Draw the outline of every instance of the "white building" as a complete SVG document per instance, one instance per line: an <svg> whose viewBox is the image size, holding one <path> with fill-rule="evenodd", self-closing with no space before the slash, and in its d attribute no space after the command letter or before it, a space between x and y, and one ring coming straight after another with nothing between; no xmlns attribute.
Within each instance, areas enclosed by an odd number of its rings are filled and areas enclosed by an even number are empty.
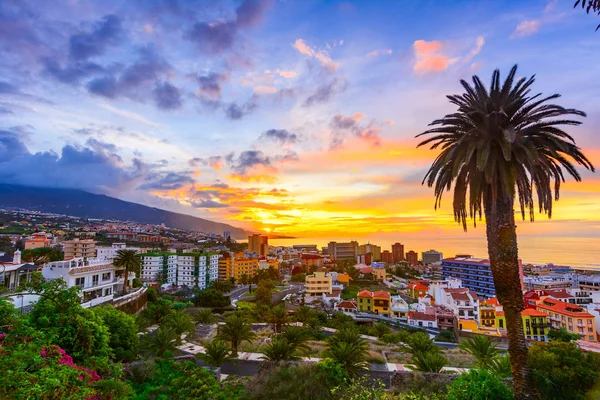
<svg viewBox="0 0 600 400"><path fill-rule="evenodd" d="M140 277L143 281L150 282L160 282L180 286L197 287L204 290L212 282L218 280L218 261L221 256L217 253L208 253L160 254L155 253L141 255L142 264Z"/></svg>
<svg viewBox="0 0 600 400"><path fill-rule="evenodd" d="M116 257L119 250L133 250L140 254L140 247L127 247L126 243L113 243L111 247L96 247L96 258L99 260L112 261Z"/></svg>
<svg viewBox="0 0 600 400"><path fill-rule="evenodd" d="M458 316L459 319L467 319L479 321L479 299L476 293L466 288L441 288L441 294L440 301L436 298L434 300L436 305L441 305L451 310L453 314Z"/></svg>
<svg viewBox="0 0 600 400"><path fill-rule="evenodd" d="M440 252L433 250L428 250L430 251L426 251L422 252L422 261L424 265L437 264L441 263L443 259L443 254Z"/></svg>
<svg viewBox="0 0 600 400"><path fill-rule="evenodd" d="M66 282L68 288L76 286L81 288L82 300L82 307L86 308L108 302L113 300L114 294L122 292L124 283L124 270L116 268L110 261L94 259L75 258L69 260L52 262L45 265L42 270L42 274L47 280L56 279L61 279ZM135 273L129 271L128 278L130 287L132 286L132 282L135 277Z"/></svg>

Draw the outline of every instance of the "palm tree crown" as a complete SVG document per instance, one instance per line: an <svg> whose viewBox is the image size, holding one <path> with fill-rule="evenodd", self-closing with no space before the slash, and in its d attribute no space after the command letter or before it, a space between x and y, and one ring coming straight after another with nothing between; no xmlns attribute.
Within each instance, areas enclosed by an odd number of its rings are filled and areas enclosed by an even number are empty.
<svg viewBox="0 0 600 400"><path fill-rule="evenodd" d="M496 346L489 337L478 335L474 337L466 339L460 343L459 348L472 355L477 361L478 366L482 368L489 368L496 357L500 355L500 350L496 348Z"/></svg>
<svg viewBox="0 0 600 400"><path fill-rule="evenodd" d="M561 181L565 181L565 171L579 182L581 178L572 161L592 171L594 167L576 145L574 139L559 127L567 125L580 125L580 121L572 120L565 116L585 116L584 112L547 103L560 97L557 93L547 97L529 94L536 77L514 79L518 68L514 65L505 81L501 84L499 70L494 71L490 88L486 88L477 76L473 76L473 86L461 79L466 94L448 96L449 101L458 106L458 111L434 121L429 125L439 125L416 136L435 135L421 142L419 146L432 144L431 149L441 148L441 152L431 166L423 181L434 187L436 199L434 207L440 206L442 194L454 184L454 200L453 205L455 218L466 231L468 217L474 219L481 218L485 199L502 197L512 199L517 193L523 219L528 209L530 220L534 219L534 187L536 192L539 211L546 213L551 217L553 198L558 200Z"/></svg>
<svg viewBox="0 0 600 400"><path fill-rule="evenodd" d="M205 362L214 367L221 367L225 363L234 359L233 355L233 351L231 347L221 340L216 339L209 343L205 347L205 353L198 354L198 358Z"/></svg>
<svg viewBox="0 0 600 400"><path fill-rule="evenodd" d="M255 333L252 330L251 326L242 318L236 315L233 315L226 318L224 324L219 326L218 329L217 338L231 343L231 346L233 350L233 356L237 356L239 344L244 341L250 341L255 337Z"/></svg>
<svg viewBox="0 0 600 400"><path fill-rule="evenodd" d="M124 278L123 293L127 293L128 283L128 276L129 272L139 273L141 265L141 259L138 254L136 250L119 250L113 262L116 267L123 268L125 271Z"/></svg>

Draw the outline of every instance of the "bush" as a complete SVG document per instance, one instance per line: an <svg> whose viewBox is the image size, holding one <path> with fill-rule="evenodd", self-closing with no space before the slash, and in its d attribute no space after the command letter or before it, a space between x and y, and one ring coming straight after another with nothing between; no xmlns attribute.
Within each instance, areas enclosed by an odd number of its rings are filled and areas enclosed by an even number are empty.
<svg viewBox="0 0 600 400"><path fill-rule="evenodd" d="M110 336L109 344L113 351L114 359L118 361L129 362L135 359L139 342L139 338L137 334L138 329L135 318L111 306L97 307L92 309L93 313L100 317L105 325L108 329Z"/></svg>
<svg viewBox="0 0 600 400"><path fill-rule="evenodd" d="M332 399L331 391L335 378L330 375L331 369L329 366L325 367L313 364L285 365L276 365L269 368L265 368L246 386L248 398L252 400L277 399L278 400L295 400L299 399L308 400L325 400Z"/></svg>
<svg viewBox="0 0 600 400"><path fill-rule="evenodd" d="M436 341L447 342L456 342L456 338L455 334L451 331L447 330L441 330L439 334L435 336L434 340Z"/></svg>
<svg viewBox="0 0 600 400"><path fill-rule="evenodd" d="M224 295L219 291L212 288L207 288L209 289L202 290L195 296L193 301L194 305L201 307L222 308L230 305L231 301L229 297Z"/></svg>
<svg viewBox="0 0 600 400"><path fill-rule="evenodd" d="M452 384L448 386L447 396L448 400L513 400L512 390L496 376L488 370L480 369L474 369L467 373L463 374L454 380Z"/></svg>

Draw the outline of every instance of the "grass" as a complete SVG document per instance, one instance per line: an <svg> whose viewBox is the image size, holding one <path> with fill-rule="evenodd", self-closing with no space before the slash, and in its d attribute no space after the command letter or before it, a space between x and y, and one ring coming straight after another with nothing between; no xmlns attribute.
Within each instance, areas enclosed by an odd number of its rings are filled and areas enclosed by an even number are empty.
<svg viewBox="0 0 600 400"><path fill-rule="evenodd" d="M244 301L238 301L236 304L238 308L242 308L253 309L256 307L256 303L252 302Z"/></svg>
<svg viewBox="0 0 600 400"><path fill-rule="evenodd" d="M450 349L446 350L444 355L449 361L449 366L460 368L472 368L475 366L476 362L475 358L471 355L457 348L453 348L455 349Z"/></svg>
<svg viewBox="0 0 600 400"><path fill-rule="evenodd" d="M343 289L341 296L342 300L356 299L358 292L362 290L377 291L382 291L391 292L389 288L372 281L362 281L356 284L351 284Z"/></svg>
<svg viewBox="0 0 600 400"><path fill-rule="evenodd" d="M371 350L366 358L367 362L372 363L381 364L385 364L385 360L382 354L377 352L372 351Z"/></svg>

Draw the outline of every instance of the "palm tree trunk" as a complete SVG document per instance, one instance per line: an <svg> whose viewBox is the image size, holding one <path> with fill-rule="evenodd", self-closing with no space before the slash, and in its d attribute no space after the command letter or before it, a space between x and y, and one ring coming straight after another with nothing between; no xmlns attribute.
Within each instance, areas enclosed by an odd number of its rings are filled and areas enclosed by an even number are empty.
<svg viewBox="0 0 600 400"><path fill-rule="evenodd" d="M528 349L524 334L521 312L524 308L524 303L520 277L515 219L514 218L514 199L504 195L504 190L498 187L496 196L489 192L485 200L486 230L490 263L497 297L504 310L507 327L510 358L513 376L513 387L516 400L533 399L540 398L532 381L530 370L528 366Z"/></svg>
<svg viewBox="0 0 600 400"><path fill-rule="evenodd" d="M128 285L128 270L129 269L125 268L124 277L123 294L125 294L127 293Z"/></svg>

